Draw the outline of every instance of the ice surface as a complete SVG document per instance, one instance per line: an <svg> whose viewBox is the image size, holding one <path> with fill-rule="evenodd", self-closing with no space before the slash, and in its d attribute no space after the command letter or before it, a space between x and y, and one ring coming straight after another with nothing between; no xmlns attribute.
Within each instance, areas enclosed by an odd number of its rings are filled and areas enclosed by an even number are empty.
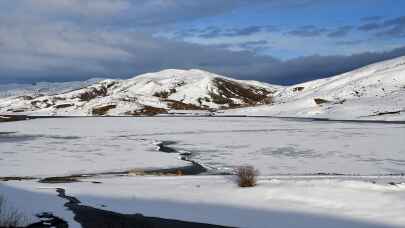
<svg viewBox="0 0 405 228"><path fill-rule="evenodd" d="M1 176L55 176L106 172L121 171L126 171L137 168L142 169L155 169L176 167L189 165L189 163L178 159L178 155L161 153L156 151L154 141L149 141L141 137L129 139L127 134L134 134L140 130L139 122L128 119L37 119L39 120L5 123L0 126L0 149L0 170Z"/></svg>
<svg viewBox="0 0 405 228"><path fill-rule="evenodd" d="M216 171L230 171L239 165L254 165L263 175L278 174L299 174L328 173L375 175L380 174L398 174L405 173L405 126L396 124L354 123L297 121L263 118L219 118L211 117L173 118L169 117L129 118L90 118L40 119L27 121L2 123L0 127L0 168L1 176L51 176L112 171L121 171L136 168L158 168L184 166L190 163L178 159L178 154L167 154L156 151L155 143L162 141L173 141L177 143L171 146L182 152L192 152L192 159Z"/></svg>

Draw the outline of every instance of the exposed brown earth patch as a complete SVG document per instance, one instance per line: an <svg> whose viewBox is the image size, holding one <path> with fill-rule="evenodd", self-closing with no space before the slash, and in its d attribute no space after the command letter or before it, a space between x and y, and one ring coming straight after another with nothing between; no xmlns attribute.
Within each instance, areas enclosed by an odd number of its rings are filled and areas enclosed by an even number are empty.
<svg viewBox="0 0 405 228"><path fill-rule="evenodd" d="M163 108L159 108L150 106L145 106L141 109L125 113L127 114L125 115L140 116L152 116L160 114L163 114L168 112L167 110Z"/></svg>
<svg viewBox="0 0 405 228"><path fill-rule="evenodd" d="M271 95L272 91L267 90L263 88L260 88L252 86L243 86L235 82L224 79L218 78L213 80L218 90L218 94L214 93L210 93L211 98L214 103L222 105L226 105L231 108L243 106L247 106L259 104L268 104L272 103ZM243 101L243 104L239 104L234 102L232 98L238 99Z"/></svg>
<svg viewBox="0 0 405 228"><path fill-rule="evenodd" d="M117 107L117 105L113 104L111 105L107 105L99 107L94 108L92 109L92 113L93 115L102 116L107 114L109 110L113 109Z"/></svg>
<svg viewBox="0 0 405 228"><path fill-rule="evenodd" d="M208 108L206 108L192 104L184 103L180 101L172 100L166 100L167 104L170 109L179 110L205 110Z"/></svg>
<svg viewBox="0 0 405 228"><path fill-rule="evenodd" d="M329 103L330 101L325 99L319 98L314 98L314 102L318 105L324 104L325 103Z"/></svg>

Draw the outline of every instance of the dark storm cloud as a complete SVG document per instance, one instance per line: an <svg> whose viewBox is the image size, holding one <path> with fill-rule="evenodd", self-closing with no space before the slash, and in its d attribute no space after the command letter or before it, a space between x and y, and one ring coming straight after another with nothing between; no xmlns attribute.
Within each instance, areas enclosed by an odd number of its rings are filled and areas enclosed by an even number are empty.
<svg viewBox="0 0 405 228"><path fill-rule="evenodd" d="M342 26L336 29L336 30L329 33L328 36L328 37L335 38L347 36L353 28L352 26Z"/></svg>
<svg viewBox="0 0 405 228"><path fill-rule="evenodd" d="M283 61L267 56L261 56L251 50L257 48L266 48L269 44L264 40L242 43L238 45L251 51L229 51L219 47L205 46L155 37L153 32L164 30L168 24L208 17L230 11L245 4L265 3L266 4L295 6L325 2L318 0L267 0L255 0L251 1L237 0L209 0L201 1L177 0L19 0L0 1L0 82L32 82L41 80L52 81L60 81L79 80L94 77L119 77L123 78L146 72L161 70L167 68L199 68L238 78L255 79L276 83L292 83L337 74L373 62L405 54L403 49L381 54L369 53L351 56L315 56ZM219 29L211 28L212 36L216 33L231 36L248 36L261 31L273 30L273 26L252 26L241 28ZM311 26L305 26L297 29L293 34L301 36L313 36L326 34L328 30ZM397 28L403 22L394 20L385 22L390 29ZM190 34L197 32L190 30Z"/></svg>
<svg viewBox="0 0 405 228"><path fill-rule="evenodd" d="M208 47L156 38L151 31L171 23L191 20L218 15L244 5L261 3L294 6L298 4L302 4L302 0L289 0L279 4L280 1L254 0L207 0L203 1L173 0L67 0L60 1L48 0L13 0L15 1L0 1L0 69L1 81L17 81L28 80L35 81L40 79L56 81L79 79L97 76L110 77L124 77L144 72L168 68L206 68L223 73L247 75L251 68L255 68L259 64L263 65L276 60L270 57L256 57L252 52L233 52L220 50L216 47ZM255 33L262 29L274 29L270 26L260 28L256 26L237 28L221 32L228 36L247 35ZM211 35L217 32L213 30ZM187 31L191 33L196 31Z"/></svg>
<svg viewBox="0 0 405 228"><path fill-rule="evenodd" d="M293 59L288 61L281 62L270 64L267 69L268 71L267 76L260 78L259 76L255 79L267 81L271 83L288 84L293 84L305 81L327 77L347 72L369 64L398 57L405 55L405 46L388 52L377 53L365 53L346 56L311 56Z"/></svg>
<svg viewBox="0 0 405 228"><path fill-rule="evenodd" d="M289 31L288 34L295 36L304 37L311 37L320 36L328 32L328 29L322 28L318 28L317 26L311 25L306 25L308 26L303 26L298 28L294 30Z"/></svg>
<svg viewBox="0 0 405 228"><path fill-rule="evenodd" d="M255 69L261 69L265 65L277 60L271 57L259 57L251 52L234 52L214 47L209 47L161 38L157 38L147 34L130 32L104 31L82 32L76 27L63 26L62 28L57 27L35 28L20 30L9 30L10 37L19 37L23 39L13 39L7 40L8 44L0 53L0 73L2 82L47 80L54 81L75 80L93 77L127 77L142 73L170 68L199 68L224 74L242 77L249 77L256 74ZM30 36L24 37L25 32L29 32Z"/></svg>

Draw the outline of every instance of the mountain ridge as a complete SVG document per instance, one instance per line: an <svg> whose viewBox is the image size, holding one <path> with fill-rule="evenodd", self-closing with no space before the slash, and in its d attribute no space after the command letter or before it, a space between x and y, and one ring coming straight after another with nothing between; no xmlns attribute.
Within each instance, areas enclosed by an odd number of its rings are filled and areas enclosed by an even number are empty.
<svg viewBox="0 0 405 228"><path fill-rule="evenodd" d="M152 115L172 113L188 109L188 113L213 112L217 115L253 115L295 117L310 117L340 119L363 119L401 120L405 119L405 56L394 59L376 63L343 74L289 86L281 86L255 81L239 80L197 69L184 70L170 69L157 72L142 74L126 80L109 79L97 82L72 91L66 91L52 95L17 96L0 99L0 114L6 114L18 113L32 115L74 115L81 116L104 115Z"/></svg>

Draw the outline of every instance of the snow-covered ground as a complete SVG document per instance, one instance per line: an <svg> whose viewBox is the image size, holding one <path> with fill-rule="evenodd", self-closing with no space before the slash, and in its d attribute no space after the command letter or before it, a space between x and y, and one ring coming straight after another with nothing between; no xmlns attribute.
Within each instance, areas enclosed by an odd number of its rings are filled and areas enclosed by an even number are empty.
<svg viewBox="0 0 405 228"><path fill-rule="evenodd" d="M405 173L405 125L392 124L292 121L267 118L255 118L177 117L157 117L129 118L87 118L41 119L26 121L1 123L0 130L0 176L51 176L112 171L122 171L138 168L158 168L182 166L189 164L179 159L177 154L169 154L156 151L156 142L173 141L177 144L170 145L181 152L189 152L193 154L192 159L216 171L229 171L236 166L245 165L253 165L264 175L330 173L375 175Z"/></svg>

